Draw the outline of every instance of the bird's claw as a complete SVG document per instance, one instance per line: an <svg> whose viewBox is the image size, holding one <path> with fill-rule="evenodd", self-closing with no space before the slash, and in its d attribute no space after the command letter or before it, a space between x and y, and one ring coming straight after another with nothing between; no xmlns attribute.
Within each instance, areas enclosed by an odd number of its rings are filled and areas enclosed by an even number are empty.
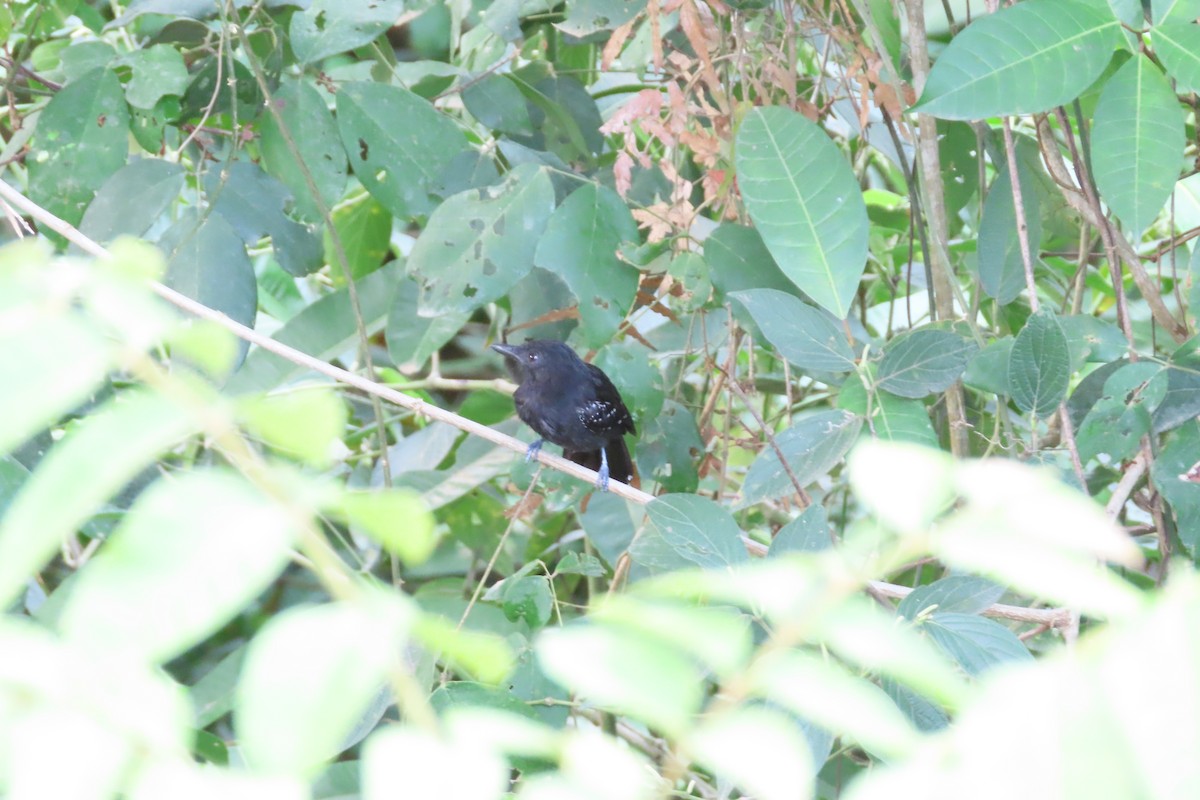
<svg viewBox="0 0 1200 800"><path fill-rule="evenodd" d="M544 440L539 439L529 445L526 452L525 461L528 462L535 459L540 451L544 443Z"/></svg>
<svg viewBox="0 0 1200 800"><path fill-rule="evenodd" d="M607 464L602 464L598 472L598 476L596 486L601 492L607 492L609 489L609 482L610 478L609 471Z"/></svg>

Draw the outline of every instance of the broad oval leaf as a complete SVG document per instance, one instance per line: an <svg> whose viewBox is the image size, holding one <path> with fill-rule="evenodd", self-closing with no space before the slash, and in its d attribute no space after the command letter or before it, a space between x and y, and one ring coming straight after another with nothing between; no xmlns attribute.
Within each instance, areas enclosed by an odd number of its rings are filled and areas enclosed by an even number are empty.
<svg viewBox="0 0 1200 800"><path fill-rule="evenodd" d="M1190 22L1171 21L1155 27L1152 32L1155 53L1162 62L1169 76L1175 80L1180 89L1195 92L1200 91L1200 27Z"/></svg>
<svg viewBox="0 0 1200 800"><path fill-rule="evenodd" d="M927 328L914 331L890 343L879 366L877 384L879 388L903 397L918 398L943 391L962 375L971 357L978 348L974 343L948 331Z"/></svg>
<svg viewBox="0 0 1200 800"><path fill-rule="evenodd" d="M1102 5L1080 0L1029 0L978 18L955 37L934 64L915 110L946 119L972 120L998 115L1042 112L1075 99L1101 75L1118 43L1121 29L1120 22Z"/></svg>
<svg viewBox="0 0 1200 800"><path fill-rule="evenodd" d="M145 158L131 163L114 173L99 190L84 214L79 227L81 231L97 242L107 243L123 234L139 236L145 233L179 195L184 186L185 174L180 165L159 159Z"/></svg>
<svg viewBox="0 0 1200 800"><path fill-rule="evenodd" d="M860 187L847 161L822 128L788 108L755 108L745 117L736 139L736 167L739 187L747 209L769 251L784 274L818 304L844 320L866 265L868 238L868 218Z"/></svg>
<svg viewBox="0 0 1200 800"><path fill-rule="evenodd" d="M737 507L744 507L795 492L792 476L803 487L825 474L840 461L856 440L862 425L861 417L845 411L825 411L806 416L775 436L775 441L786 459L791 475L784 469L774 447L766 446L751 465L743 486L743 496Z"/></svg>
<svg viewBox="0 0 1200 800"><path fill-rule="evenodd" d="M941 649L970 675L978 675L989 668L1005 662L1020 661L1032 661L1033 657L1025 646L1012 631L992 620L975 615L952 612L936 612L921 627Z"/></svg>
<svg viewBox="0 0 1200 800"><path fill-rule="evenodd" d="M672 736L677 736L690 729L702 700L704 683L699 666L694 659L660 640L611 626L592 624L546 629L537 640L536 652L544 673L561 685L587 697L591 703L628 714ZM630 681L620 676L638 675L638 680Z"/></svg>
<svg viewBox="0 0 1200 800"><path fill-rule="evenodd" d="M61 544L109 499L164 451L190 434L198 426L188 413L159 395L128 391L95 410L50 450L13 500L0 524L0 601L10 598L33 572L37 572ZM72 365L85 377L87 365L62 359L62 363ZM52 412L57 404L45 403ZM15 381L12 386L22 386L24 381Z"/></svg>
<svg viewBox="0 0 1200 800"><path fill-rule="evenodd" d="M61 629L73 638L163 663L214 631L267 586L285 566L296 530L292 513L238 477L225 472L196 472L156 483L140 498L105 548L82 573L62 614Z"/></svg>
<svg viewBox="0 0 1200 800"><path fill-rule="evenodd" d="M550 216L536 249L534 264L560 276L576 297L582 328L589 346L597 347L609 341L632 306L637 291L639 275L636 269L620 259L617 252L622 243L638 241L638 229L629 208L614 190L588 182L573 192Z"/></svg>
<svg viewBox="0 0 1200 800"><path fill-rule="evenodd" d="M647 513L657 535L677 558L679 563L675 566L695 565L703 567L722 567L746 561L748 557L741 539L741 532L732 516L725 508L706 498L691 494L668 494L657 498L647 506ZM636 542L634 548L636 561L640 552ZM644 531L639 542L647 537L650 531Z"/></svg>
<svg viewBox="0 0 1200 800"><path fill-rule="evenodd" d="M289 42L298 59L306 64L368 44L391 27L404 10L404 0L373 0L369 2L343 2L339 0L315 0L310 4L300 4L305 7L292 15L289 31Z"/></svg>
<svg viewBox="0 0 1200 800"><path fill-rule="evenodd" d="M1022 412L1031 412L1044 416L1054 411L1066 395L1070 377L1070 354L1065 334L1053 313L1043 310L1029 318L1013 343L1008 362L1008 380L1011 396Z"/></svg>
<svg viewBox="0 0 1200 800"><path fill-rule="evenodd" d="M696 759L721 777L734 783L753 797L763 800L804 800L814 795L813 765L809 757L810 747L795 721L777 710L759 706L739 706L734 709L707 717L686 739L687 752L695 754Z"/></svg>
<svg viewBox="0 0 1200 800"><path fill-rule="evenodd" d="M271 99L283 124L291 134L302 161L308 171L320 199L328 209L341 197L346 185L348 170L347 159L337 125L320 92L305 81L287 81ZM310 221L319 221L320 214L308 183L298 166L275 114L265 114L262 124L261 143L263 168L290 189L299 216Z"/></svg>
<svg viewBox="0 0 1200 800"><path fill-rule="evenodd" d="M219 214L187 213L168 230L160 242L169 259L164 283L179 292L225 314L235 321L250 327L254 326L257 308L257 284L254 272L241 238L232 226ZM248 343L239 339L240 359L248 348Z"/></svg>
<svg viewBox="0 0 1200 800"><path fill-rule="evenodd" d="M312 776L324 761L338 754L361 716L386 681L387 669L398 660L412 614L408 601L395 594L372 593L355 601L291 608L275 616L250 643L235 697L234 721L240 743L250 764L269 772Z"/></svg>
<svg viewBox="0 0 1200 800"><path fill-rule="evenodd" d="M410 272L422 286L418 310L422 316L469 312L504 295L531 269L537 243L554 209L554 190L545 170L532 165L523 165L512 171L505 182L497 186L470 190L450 197L434 211L413 249L408 262Z"/></svg>
<svg viewBox="0 0 1200 800"><path fill-rule="evenodd" d="M867 388L860 376L845 381L838 393L837 407L870 419L865 424L870 434L881 440L908 442L938 447L938 437L932 425L927 407L921 400L900 397L889 392L882 392Z"/></svg>
<svg viewBox="0 0 1200 800"><path fill-rule="evenodd" d="M897 614L913 621L924 611L933 607L941 613L977 614L999 600L1005 592L1005 587L983 578L967 575L951 575L927 585L917 587L897 605Z"/></svg>
<svg viewBox="0 0 1200 800"><path fill-rule="evenodd" d="M366 189L392 213L402 219L429 213L435 205L428 195L456 154L467 147L465 135L449 118L439 112L426 100L407 90L386 84L358 82L340 87L337 94L337 120L343 144L355 174Z"/></svg>
<svg viewBox="0 0 1200 800"><path fill-rule="evenodd" d="M1121 67L1107 82L1096 107L1092 131L1092 161L1096 185L1102 198L1122 222L1128 235L1137 238L1154 220L1172 193L1182 165L1185 140L1185 118L1178 99L1160 70L1143 54L1138 54Z"/></svg>
<svg viewBox="0 0 1200 800"><path fill-rule="evenodd" d="M33 147L26 161L29 171L29 195L32 200L72 224L77 224L94 195L110 176L126 164L129 136L129 114L121 84L114 72L107 69L97 69L72 82L53 96L41 113L35 130Z"/></svg>
<svg viewBox="0 0 1200 800"><path fill-rule="evenodd" d="M731 295L745 306L764 336L786 360L803 369L828 372L847 372L855 369L854 353L846 339L846 334L828 313L810 306L789 293L771 289L755 289L737 292Z"/></svg>

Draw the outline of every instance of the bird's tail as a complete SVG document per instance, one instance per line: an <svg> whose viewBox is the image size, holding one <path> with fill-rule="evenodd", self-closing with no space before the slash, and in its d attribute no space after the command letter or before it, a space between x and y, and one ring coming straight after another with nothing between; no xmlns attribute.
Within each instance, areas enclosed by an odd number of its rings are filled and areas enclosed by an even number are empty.
<svg viewBox="0 0 1200 800"><path fill-rule="evenodd" d="M623 439L615 439L605 446L605 454L611 478L636 487L636 472L631 456ZM598 471L601 465L601 451L580 451L564 452L564 457L587 468Z"/></svg>

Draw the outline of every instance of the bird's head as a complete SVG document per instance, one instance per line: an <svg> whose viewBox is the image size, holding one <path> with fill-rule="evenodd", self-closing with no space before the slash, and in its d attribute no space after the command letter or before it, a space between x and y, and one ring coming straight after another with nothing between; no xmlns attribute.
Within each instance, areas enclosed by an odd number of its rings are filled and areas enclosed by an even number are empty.
<svg viewBox="0 0 1200 800"><path fill-rule="evenodd" d="M506 365L517 384L529 380L536 381L551 374L556 369L568 368L580 359L569 346L562 342L549 340L533 340L520 344L494 344L491 348L505 356Z"/></svg>

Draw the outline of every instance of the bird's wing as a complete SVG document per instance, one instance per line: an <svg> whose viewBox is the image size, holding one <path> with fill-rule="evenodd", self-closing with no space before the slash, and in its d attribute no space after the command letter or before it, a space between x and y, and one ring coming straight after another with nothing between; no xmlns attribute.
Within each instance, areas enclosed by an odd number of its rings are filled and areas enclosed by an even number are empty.
<svg viewBox="0 0 1200 800"><path fill-rule="evenodd" d="M587 363L588 373L595 390L595 396L581 405L579 412L580 419L589 430L598 433L628 433L632 434L636 432L633 420L618 391L603 371L594 365Z"/></svg>

